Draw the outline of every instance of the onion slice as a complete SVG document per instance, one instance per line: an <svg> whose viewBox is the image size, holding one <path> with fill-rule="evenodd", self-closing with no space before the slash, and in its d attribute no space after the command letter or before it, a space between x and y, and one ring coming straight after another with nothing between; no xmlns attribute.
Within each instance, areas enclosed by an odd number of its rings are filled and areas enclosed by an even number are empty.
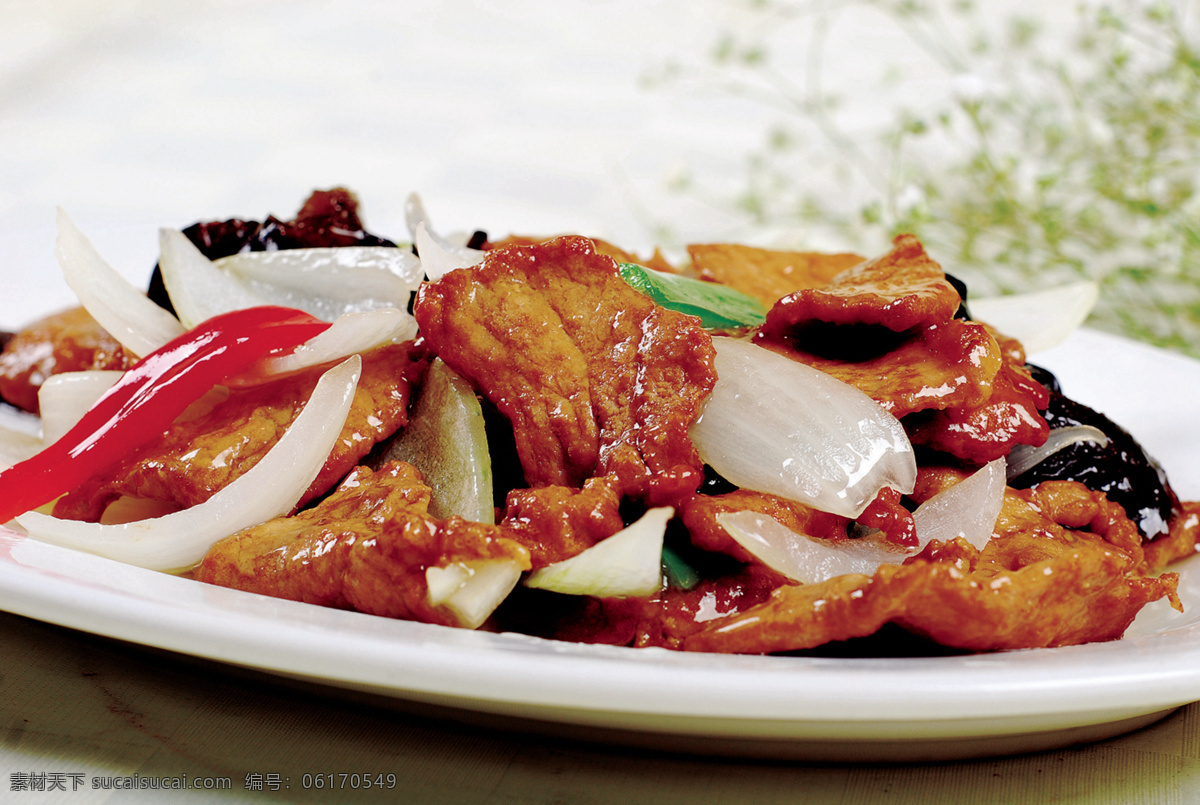
<svg viewBox="0 0 1200 805"><path fill-rule="evenodd" d="M842 575L853 574L873 575L883 564L899 564L920 552L932 540L946 541L960 536L981 551L993 533L1003 500L1005 485L1004 459L997 459L957 484L937 494L918 507L914 514L919 546L910 548L901 548L885 540L877 533L854 539L838 540L815 539L791 530L769 516L751 511L728 512L717 515L717 521L738 543L765 565L801 583L814 584Z"/></svg>
<svg viewBox="0 0 1200 805"><path fill-rule="evenodd" d="M1058 345L1086 320L1098 299L1099 293L1098 285L1090 280L1027 293L971 300L968 304L972 317L991 325L1004 334L1020 341L1027 353L1040 352Z"/></svg>
<svg viewBox="0 0 1200 805"><path fill-rule="evenodd" d="M913 516L920 550L932 540L945 542L959 536L981 551L992 536L1003 503L1006 486L1005 458L999 458L986 465L967 478L929 498L914 511Z"/></svg>
<svg viewBox="0 0 1200 805"><path fill-rule="evenodd" d="M410 252L394 247L353 247L296 249L240 253L211 262L182 232L165 229L160 232L160 262L164 283L181 320L190 327L221 313L261 305L276 305L303 310L319 319L332 322L344 315L389 309L404 311L422 278L419 262Z"/></svg>
<svg viewBox="0 0 1200 805"><path fill-rule="evenodd" d="M418 253L426 277L431 281L436 281L449 271L473 266L481 263L487 252L468 248L466 238L441 237L433 228L420 196L412 192L406 200L405 209L406 223Z"/></svg>
<svg viewBox="0 0 1200 805"><path fill-rule="evenodd" d="M482 625L491 614L516 586L523 571L519 563L509 558L455 563L447 567L431 567L426 570L427 594L431 606L445 606L454 613L462 627L474 629Z"/></svg>
<svg viewBox="0 0 1200 805"><path fill-rule="evenodd" d="M715 336L717 381L699 420L689 430L703 461L736 486L795 500L818 509L852 518L859 516L883 487L892 487L906 494L912 491L917 474L913 448L901 424L862 391L827 374L745 341Z"/></svg>
<svg viewBox="0 0 1200 805"><path fill-rule="evenodd" d="M42 424L39 414L28 412L6 403L0 402L0 429L9 430L40 438Z"/></svg>
<svg viewBox="0 0 1200 805"><path fill-rule="evenodd" d="M449 246L429 233L423 221L417 225L414 237L424 274L431 281L436 281L450 271L474 266L482 262L487 253L469 248Z"/></svg>
<svg viewBox="0 0 1200 805"><path fill-rule="evenodd" d="M336 319L330 327L289 354L264 359L255 366L246 379L253 381L264 376L274 377L341 359L386 343L397 343L414 338L418 332L415 319L404 310L385 308L366 312L345 314ZM238 386L241 382L236 379L231 383Z"/></svg>
<svg viewBox="0 0 1200 805"><path fill-rule="evenodd" d="M66 372L52 375L45 380L38 391L39 407L42 418L42 435L44 444L48 445L58 440L74 426L86 412L122 375L121 371L93 370L89 371Z"/></svg>
<svg viewBox="0 0 1200 805"><path fill-rule="evenodd" d="M1101 430L1093 426L1079 425L1051 430L1045 442L1041 446L1018 445L1010 451L1007 473L1008 480L1013 480L1044 461L1054 454L1075 444L1089 442L1105 448L1108 444L1110 438Z"/></svg>
<svg viewBox="0 0 1200 805"><path fill-rule="evenodd" d="M162 229L160 233L160 268L166 289L180 321L189 329L214 316L231 311L272 304L267 298L255 292L236 277L218 268L180 230Z"/></svg>
<svg viewBox="0 0 1200 805"><path fill-rule="evenodd" d="M447 236L439 235L433 227L420 195L414 192L407 197L404 210L407 228L415 244L416 234L419 227L423 224L428 236L444 249L452 252L460 249L469 252L477 251L465 248L469 239L466 235L458 234ZM420 250L418 245L418 255Z"/></svg>
<svg viewBox="0 0 1200 805"><path fill-rule="evenodd" d="M301 309L322 320L332 321L344 314L386 308L406 309L411 295L418 287L422 278L420 261L410 251L394 247L338 247L334 248L304 248L273 251L243 252L213 261L214 266L239 280L255 293L273 304Z"/></svg>
<svg viewBox="0 0 1200 805"><path fill-rule="evenodd" d="M666 525L675 513L671 506L649 509L638 521L575 556L535 571L525 581L526 586L567 594L606 597L649 596L662 588L662 548Z"/></svg>
<svg viewBox="0 0 1200 805"><path fill-rule="evenodd" d="M13 429L0 425L0 470L6 469L37 454L44 446L42 439L38 436L23 430Z"/></svg>
<svg viewBox="0 0 1200 805"><path fill-rule="evenodd" d="M899 564L913 554L910 550L898 547L875 536L836 541L811 538L790 529L766 515L751 511L719 513L716 520L738 543L765 565L803 584L815 584L837 576L856 573L872 575L881 564Z"/></svg>
<svg viewBox="0 0 1200 805"><path fill-rule="evenodd" d="M56 255L64 278L88 313L125 348L139 357L146 355L183 333L185 329L176 318L148 298L145 293L136 288L106 262L89 240L60 208L57 215Z"/></svg>
<svg viewBox="0 0 1200 805"><path fill-rule="evenodd" d="M271 450L252 468L203 503L184 510L148 520L111 525L59 519L35 512L26 513L15 519L34 539L88 552L149 569L175 571L185 569L200 561L215 542L233 533L290 512L321 469L343 428L361 371L361 361L356 355L325 373L300 414Z"/></svg>

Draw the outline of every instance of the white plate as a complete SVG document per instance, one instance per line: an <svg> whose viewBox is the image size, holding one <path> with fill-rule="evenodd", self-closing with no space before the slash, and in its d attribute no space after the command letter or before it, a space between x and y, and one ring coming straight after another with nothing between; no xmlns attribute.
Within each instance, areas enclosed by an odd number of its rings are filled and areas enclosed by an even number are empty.
<svg viewBox="0 0 1200 805"><path fill-rule="evenodd" d="M1182 565L1184 616L1158 603L1147 608L1124 640L1088 646L955 657L867 659L734 657L564 644L516 635L476 633L330 610L205 585L38 543L0 528L0 609L105 636L257 670L360 695L384 705L416 708L486 724L686 751L828 760L929 760L1044 749L1112 736L1142 726L1200 697L1200 564L1196 559ZM1189 499L1200 497L1200 437L1195 426L1195 400L1200 398L1200 363L1100 333L1082 331L1038 361L1057 371L1069 394L1104 411L1135 433L1169 470L1180 494Z"/></svg>

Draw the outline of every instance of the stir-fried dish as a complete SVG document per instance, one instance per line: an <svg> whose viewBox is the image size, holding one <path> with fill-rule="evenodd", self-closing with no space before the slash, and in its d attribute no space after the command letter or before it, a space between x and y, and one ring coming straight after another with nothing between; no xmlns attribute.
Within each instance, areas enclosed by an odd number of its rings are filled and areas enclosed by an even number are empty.
<svg viewBox="0 0 1200 805"><path fill-rule="evenodd" d="M0 481L0 521L35 538L239 590L445 626L512 631L558 640L713 652L780 653L840 644L973 651L1058 646L1119 638L1145 604L1164 598L1180 609L1170 564L1197 551L1200 503L1179 501L1160 468L1120 426L1071 398L1050 373L1027 362L1022 344L972 316L965 288L908 235L875 257L775 251L732 244L694 244L686 260L644 259L589 237L440 237L416 200L409 205L409 241L397 242L365 232L351 193L316 191L293 220L217 221L161 233L161 258L148 290L127 286L64 215L59 221L58 260L83 306L44 318L7 337L0 359L0 392L5 404L41 416L41 438L8 438Z"/></svg>

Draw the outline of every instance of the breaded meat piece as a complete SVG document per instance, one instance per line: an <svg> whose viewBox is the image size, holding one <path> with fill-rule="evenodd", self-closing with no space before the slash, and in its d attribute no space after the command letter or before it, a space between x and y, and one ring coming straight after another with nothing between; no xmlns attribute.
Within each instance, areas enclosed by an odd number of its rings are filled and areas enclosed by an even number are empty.
<svg viewBox="0 0 1200 805"><path fill-rule="evenodd" d="M687 432L716 381L711 340L695 318L661 308L625 283L613 258L598 254L588 239L565 236L545 243L494 250L478 267L453 271L421 288L413 312L432 351L473 384L511 423L526 480L532 485L581 487L588 478L612 475L618 480L618 494L667 504L695 491L701 479L701 463Z"/></svg>
<svg viewBox="0 0 1200 805"><path fill-rule="evenodd" d="M762 329L768 336L779 336L805 322L818 321L833 324L856 324L881 325L897 333L921 325L942 322L953 317L962 301L958 293L946 278L942 267L928 256L919 240L911 235L896 236L890 251L838 275L835 282L815 288L800 290L783 298L772 308Z"/></svg>
<svg viewBox="0 0 1200 805"><path fill-rule="evenodd" d="M392 462L376 472L360 466L329 497L307 510L238 532L215 544L192 575L200 581L271 596L388 617L456 626L459 618L447 608L430 604L426 570L459 562L511 560L522 569L529 569L529 553L497 527L453 517L439 522L426 514L431 492L416 468L403 462Z"/></svg>
<svg viewBox="0 0 1200 805"><path fill-rule="evenodd" d="M0 398L22 409L35 413L39 411L38 392L43 382L52 375L65 372L89 370L128 370L136 361L136 357L127 351L81 306L42 318L19 331L8 341L0 355Z"/></svg>
<svg viewBox="0 0 1200 805"><path fill-rule="evenodd" d="M855 254L782 251L735 244L690 244L687 248L692 261L691 270L699 278L722 283L757 299L769 309L781 298L802 289L817 288L827 285L839 274L863 262L865 258Z"/></svg>
<svg viewBox="0 0 1200 805"><path fill-rule="evenodd" d="M620 512L620 501L610 482L602 477L587 480L581 489L558 486L514 490L509 493L502 523L510 530L512 537L522 543L530 552L533 570L570 558L624 528Z"/></svg>
<svg viewBox="0 0 1200 805"><path fill-rule="evenodd" d="M922 553L900 565L883 565L874 575L846 574L813 585L780 585L766 602L727 618L713 619L682 643L687 650L745 653L766 653L810 648L830 642L874 634L888 622L947 646L977 651L1060 646L1119 638L1145 603L1166 597L1176 605L1176 575L1146 576L1139 535L1120 507L1076 482L1052 482L1031 490L1008 490L993 536L981 552L960 539L931 543Z"/></svg>

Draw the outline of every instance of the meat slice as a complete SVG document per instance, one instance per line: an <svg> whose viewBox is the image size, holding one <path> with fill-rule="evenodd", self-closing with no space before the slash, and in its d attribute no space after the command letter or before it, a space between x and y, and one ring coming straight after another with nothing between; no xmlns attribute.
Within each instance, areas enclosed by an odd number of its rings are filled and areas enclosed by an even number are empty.
<svg viewBox="0 0 1200 805"><path fill-rule="evenodd" d="M893 415L900 417L917 411L979 405L990 398L993 381L1002 364L1000 347L983 325L953 319L915 328L902 339L884 339L872 354L857 361L823 356L820 351L838 353L837 338L852 337L843 326L824 331L833 344L808 343L794 337L781 340L765 338L758 341L764 346L826 373L860 389Z"/></svg>
<svg viewBox="0 0 1200 805"><path fill-rule="evenodd" d="M832 641L872 635L889 621L946 646L979 651L1068 645L1119 638L1145 603L1167 597L1177 606L1175 574L1147 577L1136 529L1119 508L1076 482L1056 482L1034 490L1008 491L993 537L981 552L959 539L946 543L931 543L923 553L899 566L883 566L872 576L848 574L815 585L780 585L765 603L712 622L683 642L688 650L763 653L811 648Z"/></svg>
<svg viewBox="0 0 1200 805"><path fill-rule="evenodd" d="M1017 444L1044 444L1049 429L1041 413L1050 397L1023 366L1024 352L1017 341L997 335L986 325L956 318L961 299L942 271L913 236L899 236L890 252L844 273L828 286L797 292L775 304L755 339L763 346L854 385L902 420L913 442L979 465L1007 454Z"/></svg>
<svg viewBox="0 0 1200 805"><path fill-rule="evenodd" d="M1200 501L1183 502L1169 524L1168 535L1145 544L1144 549L1148 565L1153 569L1161 569L1178 560L1195 555L1200 544Z"/></svg>
<svg viewBox="0 0 1200 805"><path fill-rule="evenodd" d="M769 309L781 298L799 290L825 286L841 273L863 262L864 258L855 254L843 253L833 254L771 250L736 244L692 244L687 247L692 261L692 271L701 278L722 283L758 299Z"/></svg>
<svg viewBox="0 0 1200 805"><path fill-rule="evenodd" d="M941 266L930 258L917 238L911 235L901 235L896 238L890 251L839 275L836 282L816 288L800 290L782 299L772 308L762 329L769 336L781 336L806 322L817 321L835 324L855 324L880 325L897 333L920 325L942 322L953 317L961 303L960 295L947 280Z"/></svg>
<svg viewBox="0 0 1200 805"><path fill-rule="evenodd" d="M53 374L86 370L126 370L136 362L136 357L128 352L80 306L44 317L19 331L8 341L0 355L0 398L27 411L38 413L38 392L43 382Z"/></svg>
<svg viewBox="0 0 1200 805"><path fill-rule="evenodd" d="M716 569L688 590L669 587L650 597L606 598L570 596L520 588L497 612L497 625L500 629L565 641L639 647L658 647L679 650L690 635L703 631L707 624L718 619L730 619L747 610L762 604L782 582L780 575L760 564Z"/></svg>
<svg viewBox="0 0 1200 805"><path fill-rule="evenodd" d="M123 496L155 500L185 508L201 503L251 468L271 448L303 408L322 370L317 367L300 374L231 393L204 413L186 412L161 438L132 453L116 465L60 499L54 509L55 517L99 522L108 504ZM301 506L332 488L376 443L405 425L412 383L424 365L419 354L408 344L384 346L363 354L363 372L344 429L320 473L300 501Z"/></svg>
<svg viewBox="0 0 1200 805"><path fill-rule="evenodd" d="M391 617L458 626L458 619L448 608L430 604L425 570L461 562L469 565L483 561L508 560L528 570L528 552L496 526L471 522L455 517L439 522L426 515L431 492L414 466L396 461L376 472L359 466L333 494L310 509L289 517L282 517L232 535L214 545L192 576L200 581L281 598Z"/></svg>
<svg viewBox="0 0 1200 805"><path fill-rule="evenodd" d="M669 274L680 274L684 272L672 265L657 248L650 257L643 257L623 249L611 243L598 238L590 238L597 253L611 257L619 263L631 263ZM553 240L564 235L550 237L520 236L513 235L499 241L487 244L484 248L496 250L517 246L533 246Z"/></svg>
<svg viewBox="0 0 1200 805"><path fill-rule="evenodd" d="M532 566L535 570L573 556L621 530L624 526L619 509L620 501L611 483L602 477L586 481L582 489L558 486L550 486L509 492L502 524L508 528L512 536L530 551Z"/></svg>
<svg viewBox="0 0 1200 805"><path fill-rule="evenodd" d="M692 543L702 550L726 554L744 562L755 564L758 560L736 541L716 519L719 514L752 511L771 517L792 530L819 539L835 541L847 538L850 521L846 517L821 511L785 498L745 489L737 489L718 495L695 495L682 509L681 518L689 533Z"/></svg>
<svg viewBox="0 0 1200 805"><path fill-rule="evenodd" d="M932 412L926 417L919 416L904 420L912 442L979 464L1005 456L1018 444L1037 445L1045 443L1050 429L1042 413L1049 400L1049 394L1043 386L1036 382L1025 368L1005 361L997 373L991 386L991 393L985 400L965 402L960 405Z"/></svg>
<svg viewBox="0 0 1200 805"><path fill-rule="evenodd" d="M451 272L420 290L413 312L431 349L491 401L511 422L525 477L531 485L580 487L590 477L613 475L620 496L632 495L656 503L669 503L695 490L701 479L701 463L687 433L715 381L712 341L695 319L659 307L622 281L615 260L597 253L589 239L565 237L534 245L493 250L479 267Z"/></svg>

